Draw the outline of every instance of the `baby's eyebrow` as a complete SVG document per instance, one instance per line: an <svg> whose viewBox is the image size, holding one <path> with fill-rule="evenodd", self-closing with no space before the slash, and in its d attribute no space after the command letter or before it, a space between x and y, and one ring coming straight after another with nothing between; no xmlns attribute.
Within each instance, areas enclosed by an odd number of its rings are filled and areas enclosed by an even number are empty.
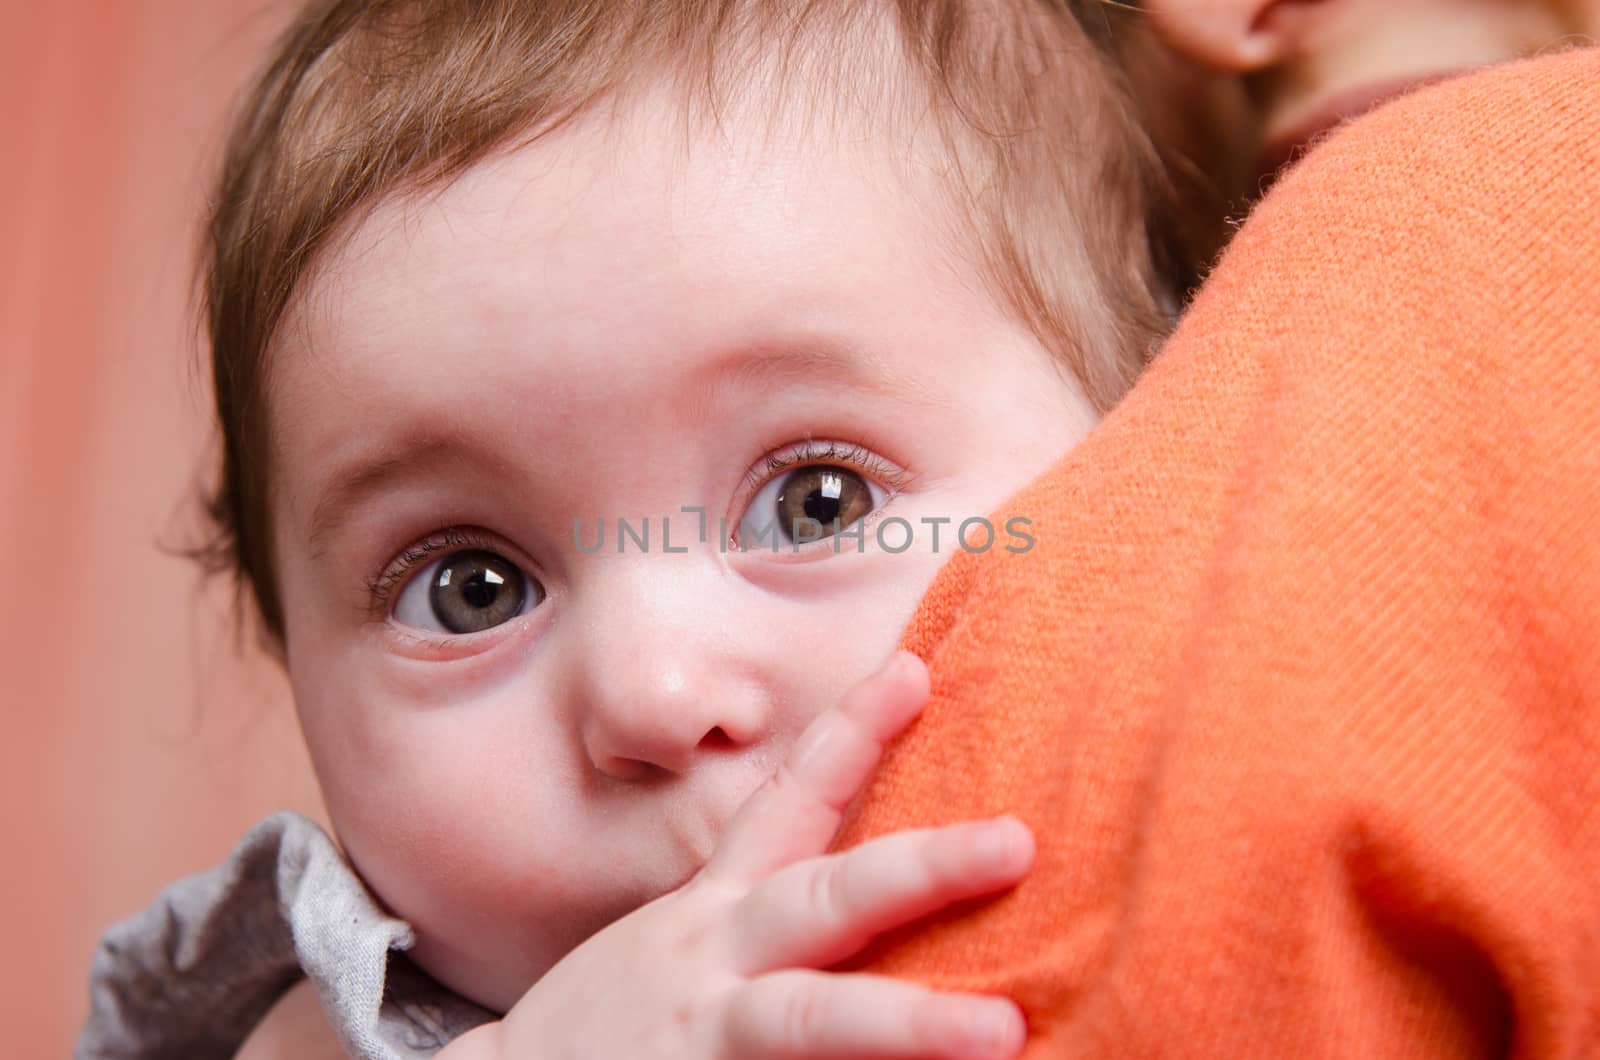
<svg viewBox="0 0 1600 1060"><path fill-rule="evenodd" d="M833 381L869 395L900 402L946 405L922 380L894 371L864 348L834 336L808 336L803 339L788 339L741 345L699 366L690 378L690 386L696 397L697 420L710 414L717 400L726 394L768 393L787 383Z"/></svg>
<svg viewBox="0 0 1600 1060"><path fill-rule="evenodd" d="M483 444L482 438L439 423L411 423L377 449L367 450L330 475L313 508L307 541L314 561L320 558L330 534L370 497L382 492L394 480L413 478L422 468L474 462L489 466L497 475L510 475L515 470L502 454Z"/></svg>
<svg viewBox="0 0 1600 1060"><path fill-rule="evenodd" d="M881 364L853 346L834 339L820 340L812 339L802 342L786 341L740 346L700 366L695 374L704 383L723 383L760 386L795 378L807 378L819 375L839 378L871 391L893 390L887 371Z"/></svg>

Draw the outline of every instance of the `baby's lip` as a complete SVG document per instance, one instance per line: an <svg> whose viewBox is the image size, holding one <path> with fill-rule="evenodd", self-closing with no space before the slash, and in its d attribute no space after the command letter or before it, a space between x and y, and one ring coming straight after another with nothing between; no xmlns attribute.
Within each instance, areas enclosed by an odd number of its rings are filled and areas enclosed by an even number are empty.
<svg viewBox="0 0 1600 1060"><path fill-rule="evenodd" d="M696 807L681 805L666 828L682 859L683 868L670 877L673 881L666 891L676 890L690 881L711 858L730 821L745 799L710 798Z"/></svg>
<svg viewBox="0 0 1600 1060"><path fill-rule="evenodd" d="M1345 120L1357 117L1395 97L1467 72L1471 68L1458 68L1374 81L1335 93L1283 130L1269 134L1257 167L1264 184L1275 178L1283 168L1294 162L1315 139Z"/></svg>

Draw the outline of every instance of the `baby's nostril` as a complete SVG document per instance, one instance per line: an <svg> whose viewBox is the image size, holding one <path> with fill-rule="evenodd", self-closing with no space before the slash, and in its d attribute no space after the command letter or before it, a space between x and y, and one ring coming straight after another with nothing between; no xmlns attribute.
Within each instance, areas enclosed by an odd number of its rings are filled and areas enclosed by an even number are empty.
<svg viewBox="0 0 1600 1060"><path fill-rule="evenodd" d="M711 750L734 747L734 740L719 726L715 726L704 735L699 744L699 748L705 750Z"/></svg>

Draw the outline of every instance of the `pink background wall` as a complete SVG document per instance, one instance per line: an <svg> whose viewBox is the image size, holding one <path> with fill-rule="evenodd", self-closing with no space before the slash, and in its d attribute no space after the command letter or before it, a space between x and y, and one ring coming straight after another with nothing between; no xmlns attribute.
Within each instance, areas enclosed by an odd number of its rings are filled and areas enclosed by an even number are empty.
<svg viewBox="0 0 1600 1060"><path fill-rule="evenodd" d="M65 1056L86 1009L86 974L96 938L106 925L143 907L165 882L218 861L255 818L283 806L322 817L283 677L248 644L235 651L222 584L203 594L191 564L161 554L157 541L178 541L196 525L186 495L208 465L208 390L196 345L190 289L194 232L231 95L291 7L285 0L0 0L0 312L0 598L0 703L5 721L0 748L0 916L10 951L0 972L6 1057Z"/></svg>

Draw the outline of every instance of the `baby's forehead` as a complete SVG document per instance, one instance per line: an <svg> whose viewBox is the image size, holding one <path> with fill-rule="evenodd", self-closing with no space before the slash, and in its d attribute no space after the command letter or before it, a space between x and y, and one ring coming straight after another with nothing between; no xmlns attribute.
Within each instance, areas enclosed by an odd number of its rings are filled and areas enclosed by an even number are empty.
<svg viewBox="0 0 1600 1060"><path fill-rule="evenodd" d="M967 111L987 93L955 91L984 64L1064 40L1072 49L1084 43L1071 15L1031 27L1020 7L969 18L963 8L932 3L926 15L954 18L949 40L906 10L849 3L808 7L805 17L776 18L759 5L730 5L730 28L674 30L686 33L682 54L623 32L617 45L550 45L546 67L526 75L529 86L503 86L519 98L509 113L542 115L523 128L497 126L490 100L417 98L411 123L431 115L432 131L337 122L351 143L310 157L380 158L394 150L414 156L352 196L349 208L327 208L314 196L293 197L282 223L266 217L263 257L278 263L290 298L283 315L263 314L268 343L284 317L303 317L334 295L342 300L363 278L381 284L400 258L425 261L434 256L423 219L447 202L454 224L503 234L487 260L544 246L546 270L561 271L586 247L611 246L625 268L630 240L651 229L678 239L680 255L692 254L694 236L764 229L769 240L798 243L805 226L783 223L784 207L847 213L875 195L880 234L934 265L965 273L964 282L985 286L1009 305L1018 306L1017 277L1029 264L1005 253L1006 217L1023 211L1028 192L985 130L992 123ZM1051 239L1066 262L1080 257L1073 223L1059 223L1077 207L1056 189L1035 197L1052 219ZM995 89L981 105L1005 127L1008 89ZM447 145L432 166L415 142L436 136ZM371 248L399 238L410 243L406 256L373 254ZM1104 78L1098 64L1073 62L1072 80ZM610 8L595 15L600 24L630 25L635 17ZM333 183L362 176L343 161L328 176ZM589 60L612 72L588 77L580 70ZM313 232L314 243L295 247L296 229ZM423 46L420 71L440 60ZM1058 187L1072 182L1053 168L1048 180ZM525 188L504 188L507 172ZM578 229L587 239L556 239ZM403 89L403 73L386 90Z"/></svg>
<svg viewBox="0 0 1600 1060"><path fill-rule="evenodd" d="M826 289L859 284L862 274L910 255L937 269L971 271L965 231L949 201L938 136L898 115L854 107L816 108L805 100L738 99L714 113L685 99L676 86L659 82L609 98L531 141L508 144L441 185L405 188L378 202L335 244L305 285L290 318L335 326L353 308L393 319L382 307L408 296L434 306L496 291L524 304L537 287L544 315L554 315L596 294L594 279L610 273L613 317L619 320L650 306L651 278L701 273L706 313L736 313L725 289L731 278L754 293L807 279L806 290L787 293L799 314ZM856 247L822 271L845 243ZM562 282L582 275L590 286Z"/></svg>
<svg viewBox="0 0 1600 1060"><path fill-rule="evenodd" d="M905 167L903 154L875 142L801 124L773 127L760 112L725 113L717 126L679 127L679 102L664 89L582 116L545 137L484 159L445 186L383 201L331 254L296 308L278 351L280 381L303 391L313 377L368 408L400 407L448 390L453 376L508 350L540 359L541 384L550 395L578 398L664 385L727 353L752 350L751 369L774 383L801 378L810 369L851 368L877 380L879 393L916 393L923 367L912 357L889 372L848 335L874 323L924 311L914 303L934 298L981 313L993 305L970 265L949 252L928 167ZM406 375L390 370L397 359L406 361ZM627 350L633 359L600 356Z"/></svg>

